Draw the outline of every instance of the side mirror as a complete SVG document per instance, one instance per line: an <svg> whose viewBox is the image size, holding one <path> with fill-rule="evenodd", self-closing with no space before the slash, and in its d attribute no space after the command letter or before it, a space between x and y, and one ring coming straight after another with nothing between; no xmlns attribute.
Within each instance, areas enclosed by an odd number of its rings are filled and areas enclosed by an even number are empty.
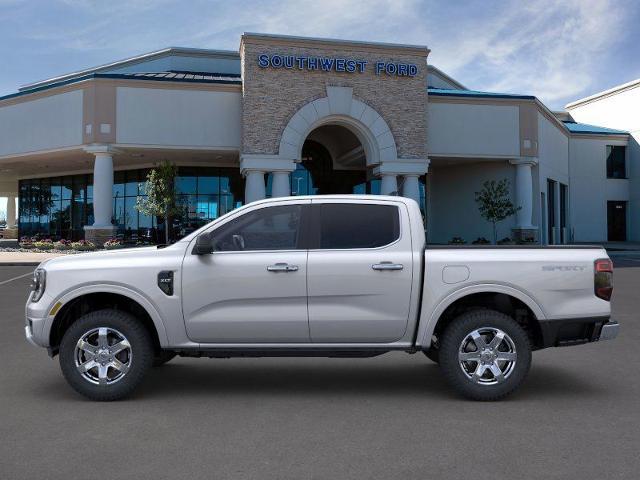
<svg viewBox="0 0 640 480"><path fill-rule="evenodd" d="M200 235L196 238L196 242L193 249L192 254L197 255L205 255L213 253L213 236L212 232L205 232Z"/></svg>

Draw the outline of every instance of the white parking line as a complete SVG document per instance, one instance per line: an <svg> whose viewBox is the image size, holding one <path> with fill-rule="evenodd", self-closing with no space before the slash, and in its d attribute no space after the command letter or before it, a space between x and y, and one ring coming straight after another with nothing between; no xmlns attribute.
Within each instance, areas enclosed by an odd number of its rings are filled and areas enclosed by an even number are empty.
<svg viewBox="0 0 640 480"><path fill-rule="evenodd" d="M28 276L33 275L33 272L28 272L28 273L0 282L0 286L11 282Z"/></svg>

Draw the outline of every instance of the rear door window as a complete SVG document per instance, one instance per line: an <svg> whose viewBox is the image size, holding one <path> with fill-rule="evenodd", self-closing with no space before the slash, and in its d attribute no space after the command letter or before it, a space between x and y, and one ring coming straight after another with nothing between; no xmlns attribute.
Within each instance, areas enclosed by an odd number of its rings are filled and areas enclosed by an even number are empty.
<svg viewBox="0 0 640 480"><path fill-rule="evenodd" d="M382 247L396 241L400 236L399 213L398 207L393 205L345 203L325 203L317 205L319 212L319 249L357 249Z"/></svg>

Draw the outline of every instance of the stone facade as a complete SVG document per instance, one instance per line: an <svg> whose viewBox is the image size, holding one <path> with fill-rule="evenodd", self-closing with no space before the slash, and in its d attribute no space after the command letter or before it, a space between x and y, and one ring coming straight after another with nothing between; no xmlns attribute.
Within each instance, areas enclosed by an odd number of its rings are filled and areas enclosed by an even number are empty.
<svg viewBox="0 0 640 480"><path fill-rule="evenodd" d="M241 56L243 81L242 154L277 155L282 134L289 120L303 106L316 99L327 97L327 86L352 87L353 98L363 102L378 112L388 124L396 143L398 158L415 159L426 159L427 58L428 49L421 47L410 48L406 47L316 40L278 39L257 35L244 35L241 44ZM261 68L257 62L260 54L342 58L368 61L364 73L352 73L292 68ZM375 63L379 61L418 65L415 76L397 76L375 73Z"/></svg>

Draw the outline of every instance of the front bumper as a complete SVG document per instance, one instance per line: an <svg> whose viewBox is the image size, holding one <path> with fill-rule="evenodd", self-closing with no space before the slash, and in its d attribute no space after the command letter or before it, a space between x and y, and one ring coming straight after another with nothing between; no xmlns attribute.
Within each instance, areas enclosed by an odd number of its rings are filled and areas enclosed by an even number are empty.
<svg viewBox="0 0 640 480"><path fill-rule="evenodd" d="M620 326L618 322L607 317L599 317L577 318L545 320L540 322L542 337L542 348L564 346L570 346L605 340L612 340L618 336Z"/></svg>
<svg viewBox="0 0 640 480"><path fill-rule="evenodd" d="M29 324L25 326L25 336L28 342L34 346L40 347L39 346L34 339L33 334L32 326L29 322Z"/></svg>
<svg viewBox="0 0 640 480"><path fill-rule="evenodd" d="M25 336L27 341L33 345L40 347L48 347L48 341L49 333L48 329L49 321L48 310L51 299L45 294L38 303L31 302L33 292L31 292L27 300L25 307Z"/></svg>

